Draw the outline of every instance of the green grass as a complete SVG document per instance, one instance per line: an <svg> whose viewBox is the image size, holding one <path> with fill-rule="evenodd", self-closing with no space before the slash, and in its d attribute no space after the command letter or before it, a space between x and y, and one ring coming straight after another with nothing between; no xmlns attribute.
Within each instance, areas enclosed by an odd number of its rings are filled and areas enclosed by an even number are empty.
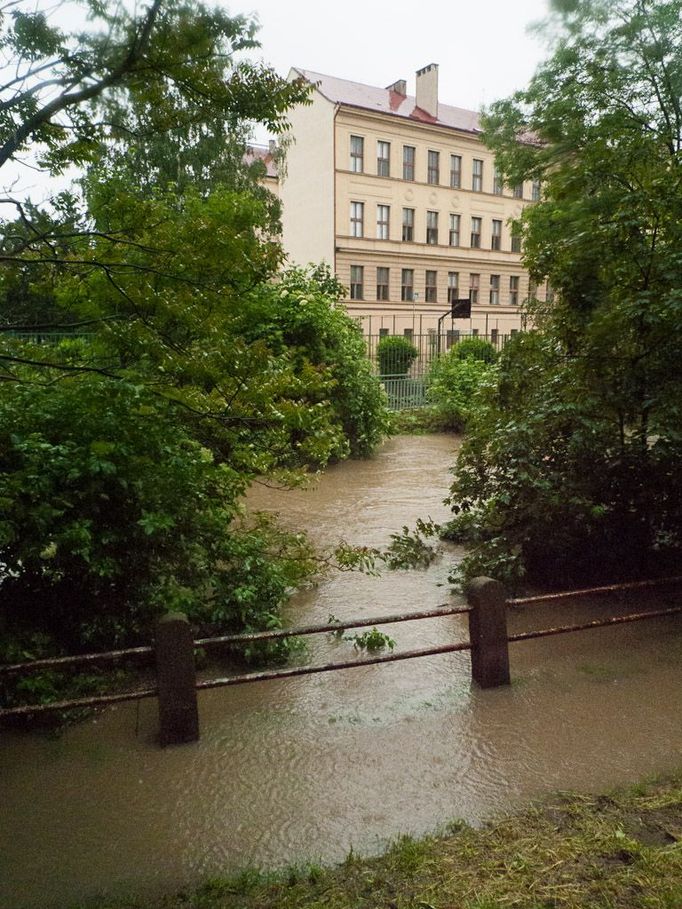
<svg viewBox="0 0 682 909"><path fill-rule="evenodd" d="M421 838L400 837L381 857L365 859L351 853L343 864L332 868L310 866L271 873L249 870L228 878L211 880L195 891L141 903L99 904L100 909L268 909L501 909L680 909L682 905L682 772L669 780L646 783L602 797L560 793L541 804L477 830L455 821L444 835Z"/></svg>

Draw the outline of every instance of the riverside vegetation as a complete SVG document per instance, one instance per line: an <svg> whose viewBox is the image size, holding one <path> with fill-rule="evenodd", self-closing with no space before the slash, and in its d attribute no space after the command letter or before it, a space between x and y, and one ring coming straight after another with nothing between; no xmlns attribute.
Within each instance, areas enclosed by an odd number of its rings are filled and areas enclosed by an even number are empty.
<svg viewBox="0 0 682 909"><path fill-rule="evenodd" d="M12 62L0 134L0 168L30 155L49 177L74 167L81 175L42 206L8 194L0 234L0 565L0 661L7 662L129 645L148 640L154 619L166 609L182 610L203 630L255 630L278 625L280 608L292 589L312 576L319 564L303 535L286 532L267 516L245 514L241 496L254 479L294 485L332 461L370 454L388 427L383 394L371 373L360 330L337 305L343 289L324 267L282 272L278 201L259 184L263 166L244 155L254 121L282 134L289 106L307 100L307 89L249 61L245 51L257 47L254 22L191 2L156 0L134 11L83 0L84 32L64 33L55 14L20 1L0 13L4 54ZM4 689L4 703L58 699L64 679L46 674Z"/></svg>

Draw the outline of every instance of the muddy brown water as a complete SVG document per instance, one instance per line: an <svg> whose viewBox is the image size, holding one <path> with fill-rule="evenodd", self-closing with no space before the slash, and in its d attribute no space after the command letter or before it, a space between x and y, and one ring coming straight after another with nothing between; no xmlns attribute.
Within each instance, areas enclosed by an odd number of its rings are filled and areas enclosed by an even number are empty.
<svg viewBox="0 0 682 909"><path fill-rule="evenodd" d="M483 692L470 687L468 654L462 653L206 692L200 695L202 738L198 744L161 750L155 745L156 703L151 701L112 708L55 738L4 731L0 736L0 908L67 905L78 898L164 891L245 866L274 867L289 863L339 861L350 851L374 853L400 833L423 834L459 817L475 824L556 789L597 790L682 765L682 621L664 619L511 645L512 686ZM282 493L258 487L249 499L254 506L278 510L290 527L307 527L319 543L386 544L391 533L420 517L446 518L443 504L456 438L402 437L389 441L372 461L342 464L325 473L315 489ZM427 571L389 573L378 579L339 573L296 598L288 612L296 623L429 608L452 600L446 582L448 568L462 554L453 546ZM512 631L642 606L642 598L611 597L572 605L518 609L509 616ZM457 616L385 627L401 649L467 638L466 617ZM325 638L310 647L310 660L352 657L352 644ZM664 605L675 597L670 592L659 599Z"/></svg>

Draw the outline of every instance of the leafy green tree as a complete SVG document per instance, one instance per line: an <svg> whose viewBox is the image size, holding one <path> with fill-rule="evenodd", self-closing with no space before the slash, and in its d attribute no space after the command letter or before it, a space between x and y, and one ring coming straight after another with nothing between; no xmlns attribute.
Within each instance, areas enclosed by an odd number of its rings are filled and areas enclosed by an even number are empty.
<svg viewBox="0 0 682 909"><path fill-rule="evenodd" d="M136 17L92 1L85 4L95 23L83 36L65 36L41 14L17 4L3 13L4 49L15 65L0 130L6 161L32 151L53 175L72 164L88 169L76 186L45 209L8 197L15 219L4 223L2 288L5 313L0 325L0 577L3 593L0 615L6 653L16 652L17 641L40 639L42 648L61 650L127 642L149 634L149 621L166 607L184 608L196 623L235 629L272 626L289 591L314 566L304 541L262 517L245 518L239 502L250 481L263 474L291 481L301 469L323 467L329 460L370 451L382 433L383 401L370 375L357 329L335 306L338 291L324 274L276 279L283 253L274 233L278 208L240 160L249 120L258 120L277 130L285 125L288 105L305 99L308 91L234 55L254 45L252 24L191 2L154 1ZM77 335L70 340L46 344L14 337L19 317L41 331L69 328ZM130 148L132 165L124 160L124 144Z"/></svg>
<svg viewBox="0 0 682 909"><path fill-rule="evenodd" d="M457 529L479 544L464 571L494 570L502 558L510 575L524 571L567 576L649 570L662 554L679 551L682 527L681 435L682 389L679 370L671 366L681 358L682 212L680 153L682 146L682 4L677 0L556 0L549 26L556 39L553 56L541 66L527 89L493 106L484 121L486 137L508 181L542 180L542 201L526 210L521 220L525 262L536 280L548 279L555 290L553 303L532 303L529 309L540 335L509 346L502 360L499 388L472 434L458 466L453 491Z"/></svg>

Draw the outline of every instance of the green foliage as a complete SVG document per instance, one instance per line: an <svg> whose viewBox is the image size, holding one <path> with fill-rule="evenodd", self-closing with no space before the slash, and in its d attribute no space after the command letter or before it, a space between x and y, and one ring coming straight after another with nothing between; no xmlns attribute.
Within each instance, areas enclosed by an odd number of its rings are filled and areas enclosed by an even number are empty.
<svg viewBox="0 0 682 909"><path fill-rule="evenodd" d="M537 281L548 278L556 293L553 303L530 303L530 314L539 330L507 346L501 358L498 387L487 391L487 407L472 418L455 473L452 497L456 515L451 532L467 537L475 546L463 567L465 576L484 571L509 578L526 574L564 581L651 571L678 557L682 536L682 388L679 371L670 367L681 358L682 212L680 153L682 134L679 100L682 90L682 2L587 1L557 4L550 25L556 41L553 55L542 65L526 90L492 106L485 121L485 135L508 182L542 179L543 201L525 210L520 223L526 264Z"/></svg>
<svg viewBox="0 0 682 909"><path fill-rule="evenodd" d="M490 342L483 338L475 337L466 337L457 342L450 351L456 357L461 360L472 359L481 361L490 364L495 362L497 358L497 352L495 346Z"/></svg>
<svg viewBox="0 0 682 909"><path fill-rule="evenodd" d="M311 568L304 539L284 533L264 518L248 523L239 514L238 498L245 488L246 477L226 464L216 464L212 453L182 431L163 406L139 388L120 381L117 385L90 377L46 390L28 386L0 399L0 497L3 507L0 523L0 549L4 566L2 617L7 634L20 640L37 628L61 649L82 649L127 643L148 636L150 621L167 609L183 609L195 623L237 629L271 627L288 592Z"/></svg>
<svg viewBox="0 0 682 909"><path fill-rule="evenodd" d="M380 339L378 343L376 352L379 365L379 375L386 376L406 375L418 354L418 350L409 339L401 336L388 336Z"/></svg>
<svg viewBox="0 0 682 909"><path fill-rule="evenodd" d="M246 311L239 330L243 337L255 340L264 340L275 354L287 350L301 372L313 370L322 382L322 394L318 394L317 401L326 399L330 408L330 418L341 430L345 448L340 448L335 456L342 457L350 453L357 457L365 457L371 454L380 440L388 431L388 416L385 396L372 371L361 329L338 304L345 291L325 265L306 269L290 269L280 276L280 280L266 289L259 289L259 298L251 309Z"/></svg>
<svg viewBox="0 0 682 909"><path fill-rule="evenodd" d="M496 371L491 364L489 347L494 351L491 345L481 339L479 347L478 338L460 342L447 353L433 361L427 380L427 400L433 405L440 427L448 430L461 431L467 424L475 410L480 407L479 390L494 380Z"/></svg>
<svg viewBox="0 0 682 909"><path fill-rule="evenodd" d="M395 646L395 641L386 634L381 632L374 626L371 630L347 636L343 639L353 642L354 647L359 650L375 653L387 648L392 651Z"/></svg>

